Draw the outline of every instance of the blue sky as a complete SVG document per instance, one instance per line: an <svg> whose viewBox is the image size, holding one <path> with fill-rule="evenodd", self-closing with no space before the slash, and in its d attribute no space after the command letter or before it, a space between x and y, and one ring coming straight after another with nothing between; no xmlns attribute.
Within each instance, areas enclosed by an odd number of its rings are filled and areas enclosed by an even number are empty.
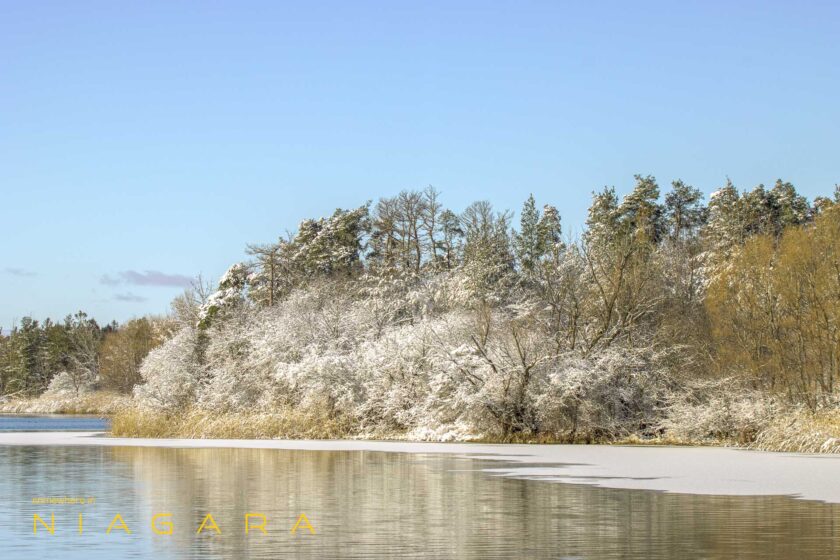
<svg viewBox="0 0 840 560"><path fill-rule="evenodd" d="M501 208L518 209L529 193L560 208L566 227L580 230L592 190L609 184L626 193L635 173L654 174L663 186L678 177L710 193L729 176L741 189L785 177L810 197L829 192L840 179L840 76L839 5L835 2L355 2L24 2L0 1L0 326L26 315L59 317L82 308L104 322L165 311L186 277L200 273L213 280L242 255L245 243L271 241L300 221L408 188L438 187L449 207L459 210L475 199L488 199Z"/></svg>

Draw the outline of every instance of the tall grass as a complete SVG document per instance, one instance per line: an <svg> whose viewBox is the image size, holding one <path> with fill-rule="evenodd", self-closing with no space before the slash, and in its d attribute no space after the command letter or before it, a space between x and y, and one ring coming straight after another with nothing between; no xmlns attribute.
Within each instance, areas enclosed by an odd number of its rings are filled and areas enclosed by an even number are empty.
<svg viewBox="0 0 840 560"><path fill-rule="evenodd" d="M834 409L814 413L802 410L791 412L777 417L766 426L761 429L750 448L760 450L811 453L840 453L840 410Z"/></svg>
<svg viewBox="0 0 840 560"><path fill-rule="evenodd" d="M128 407L116 411L112 416L112 435L118 437L221 439L337 439L355 436L352 423L340 417L331 417L313 412L305 412L289 409L267 412L235 412L221 413L195 408L176 413L168 413L135 407Z"/></svg>
<svg viewBox="0 0 840 560"><path fill-rule="evenodd" d="M259 412L219 412L195 407L177 412L163 412L135 406L121 406L111 413L112 435L118 437L208 439L330 439L351 438L408 439L412 434L400 433L365 432L351 419L327 414L317 410L299 410L291 408ZM796 411L779 416L768 425L761 428L754 440L748 442L734 436L711 439L693 439L665 433L655 438L643 438L633 435L622 439L604 440L571 440L541 434L518 438L501 438L488 435L471 438L471 441L490 443L591 443L629 445L699 445L738 446L756 450L813 453L840 453L840 410L815 413Z"/></svg>
<svg viewBox="0 0 840 560"><path fill-rule="evenodd" d="M19 399L0 402L0 413L27 414L89 414L109 416L112 422L112 435L118 437L219 439L325 439L360 438L405 439L413 436L406 433L367 433L352 419L315 408L303 409L285 408L267 411L241 412L221 412L195 407L176 412L163 412L137 406L130 397L109 392L94 392L77 395L43 395L34 399ZM503 439L489 435L474 437L471 441L503 443L605 443L639 445L710 445L740 446L755 450L788 452L840 454L840 408L813 413L805 410L780 411L767 423L760 425L753 441L745 441L732 436L712 440L686 437L667 432L653 439L633 435L619 440L570 440L546 434Z"/></svg>

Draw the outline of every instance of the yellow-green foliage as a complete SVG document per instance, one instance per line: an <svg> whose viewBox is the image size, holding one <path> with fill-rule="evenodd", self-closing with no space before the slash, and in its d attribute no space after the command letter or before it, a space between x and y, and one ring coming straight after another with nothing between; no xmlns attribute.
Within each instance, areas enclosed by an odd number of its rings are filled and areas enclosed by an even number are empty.
<svg viewBox="0 0 840 560"><path fill-rule="evenodd" d="M718 363L724 373L745 377L762 388L783 394L793 402L802 403L814 410L832 402L840 381L840 205L825 210L812 225L788 228L779 241L771 236L757 236L748 241L726 269L715 280L709 288L706 303L712 326Z"/></svg>
<svg viewBox="0 0 840 560"><path fill-rule="evenodd" d="M104 337L99 350L100 368L101 379L104 386L116 391L130 394L132 389L141 379L139 371L141 363L151 350L163 343L171 334L172 321L151 317L144 317L137 319L132 319L115 331L108 332Z"/></svg>

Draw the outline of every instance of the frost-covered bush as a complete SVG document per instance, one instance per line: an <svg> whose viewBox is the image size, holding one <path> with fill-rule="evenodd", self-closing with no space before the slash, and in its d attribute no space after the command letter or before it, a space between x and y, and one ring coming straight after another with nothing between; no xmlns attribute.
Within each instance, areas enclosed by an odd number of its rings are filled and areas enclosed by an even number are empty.
<svg viewBox="0 0 840 560"><path fill-rule="evenodd" d="M547 376L545 384L538 401L542 429L573 441L578 439L623 437L634 433L651 434L652 424L663 417L665 404L673 389L668 372L662 363L666 359L663 355L648 349L628 349L613 347L593 356L583 357L572 355L564 356Z"/></svg>
<svg viewBox="0 0 840 560"><path fill-rule="evenodd" d="M450 313L431 328L433 346L429 358L429 393L424 415L438 421L429 428L454 427L461 430L465 427L474 432L508 437L517 434L533 434L539 430L536 408L537 392L548 365L553 359L549 339L540 334L529 321L505 313L481 310L470 313Z"/></svg>
<svg viewBox="0 0 840 560"><path fill-rule="evenodd" d="M765 394L744 387L732 379L725 379L717 381L696 382L673 395L668 407L668 413L661 426L669 436L690 441L715 440L735 440L741 443L748 443L753 441L762 428L769 425L781 408L778 402Z"/></svg>
<svg viewBox="0 0 840 560"><path fill-rule="evenodd" d="M206 331L208 342L204 351L203 375L205 380L198 388L197 403L204 407L237 411L281 405L298 407L324 406L331 410L351 411L357 399L358 376L351 370L351 356L360 343L368 338L375 327L365 321L359 306L347 298L333 297L327 290L295 291L285 300L273 308L258 310L243 309Z"/></svg>
<svg viewBox="0 0 840 560"><path fill-rule="evenodd" d="M541 316L541 308L522 294L512 292L507 306L478 305L459 291L457 279L441 273L432 279L408 276L389 278L364 277L349 285L333 279L292 291L273 307L238 306L227 310L223 319L203 329L185 329L149 355L141 370L144 383L136 389L137 400L146 405L170 410L190 406L233 414L293 410L311 418L339 419L354 426L359 435L376 436L404 434L421 439L450 439L483 436L506 438L547 434L563 440L606 439L636 434L650 436L670 432L687 438L680 415L691 414L689 404L673 397L680 389L672 373L678 363L673 352L627 348L617 344L586 353L573 349L561 350ZM697 428L690 434L731 433L732 428ZM737 426L743 414L737 411L717 421Z"/></svg>
<svg viewBox="0 0 840 560"><path fill-rule="evenodd" d="M365 342L356 354L355 364L364 388L365 400L359 413L365 426L396 430L405 430L437 421L428 409L429 387L433 369L433 354L438 343L433 334L436 321L425 317L412 323L395 327L379 338Z"/></svg>
<svg viewBox="0 0 840 560"><path fill-rule="evenodd" d="M63 371L55 375L50 382L45 394L49 396L58 396L75 395L89 393L96 389L97 383L97 377L87 371L81 371L74 373Z"/></svg>
<svg viewBox="0 0 840 560"><path fill-rule="evenodd" d="M139 403L145 406L161 409L176 409L186 407L194 402L201 377L201 369L196 361L196 352L198 344L198 331L185 327L162 345L150 352L144 361L140 371L143 382L135 387L134 394Z"/></svg>
<svg viewBox="0 0 840 560"><path fill-rule="evenodd" d="M295 290L275 306L261 309L246 306L229 310L224 319L203 330L186 329L149 356L142 368L144 383L135 393L143 404L168 409L191 405L218 412L245 413L293 409L312 417L341 418L352 423L361 435L409 434L420 439L447 439L485 435L505 438L548 433L564 439L617 437L651 430L662 421L670 389L665 356L652 350L628 350L616 346L585 356L570 350L558 356L556 343L535 317L534 306L523 300L502 309L459 304L450 283L443 274L439 283L406 277L377 282L364 278L355 288L336 292L334 283L314 284L306 289Z"/></svg>

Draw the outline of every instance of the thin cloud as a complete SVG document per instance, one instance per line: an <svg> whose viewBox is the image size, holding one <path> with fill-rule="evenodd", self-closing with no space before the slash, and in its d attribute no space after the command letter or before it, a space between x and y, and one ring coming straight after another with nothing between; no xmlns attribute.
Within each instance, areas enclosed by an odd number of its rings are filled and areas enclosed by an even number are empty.
<svg viewBox="0 0 840 560"><path fill-rule="evenodd" d="M138 303L147 301L147 298L134 294L130 292L120 293L114 295L113 299L117 301L126 302Z"/></svg>
<svg viewBox="0 0 840 560"><path fill-rule="evenodd" d="M101 284L109 286L115 286L123 284L141 286L183 287L189 287L192 283L192 278L184 275L176 274L169 274L153 270L148 270L141 272L130 270L119 272L117 277L113 277L108 275L103 275L100 279Z"/></svg>
<svg viewBox="0 0 840 560"><path fill-rule="evenodd" d="M104 285L110 286L114 286L118 285L122 283L120 279L112 277L108 275L103 275L100 279L100 283Z"/></svg>
<svg viewBox="0 0 840 560"><path fill-rule="evenodd" d="M13 267L8 267L4 269L5 273L13 276L24 277L33 277L37 274L34 272L19 268Z"/></svg>

